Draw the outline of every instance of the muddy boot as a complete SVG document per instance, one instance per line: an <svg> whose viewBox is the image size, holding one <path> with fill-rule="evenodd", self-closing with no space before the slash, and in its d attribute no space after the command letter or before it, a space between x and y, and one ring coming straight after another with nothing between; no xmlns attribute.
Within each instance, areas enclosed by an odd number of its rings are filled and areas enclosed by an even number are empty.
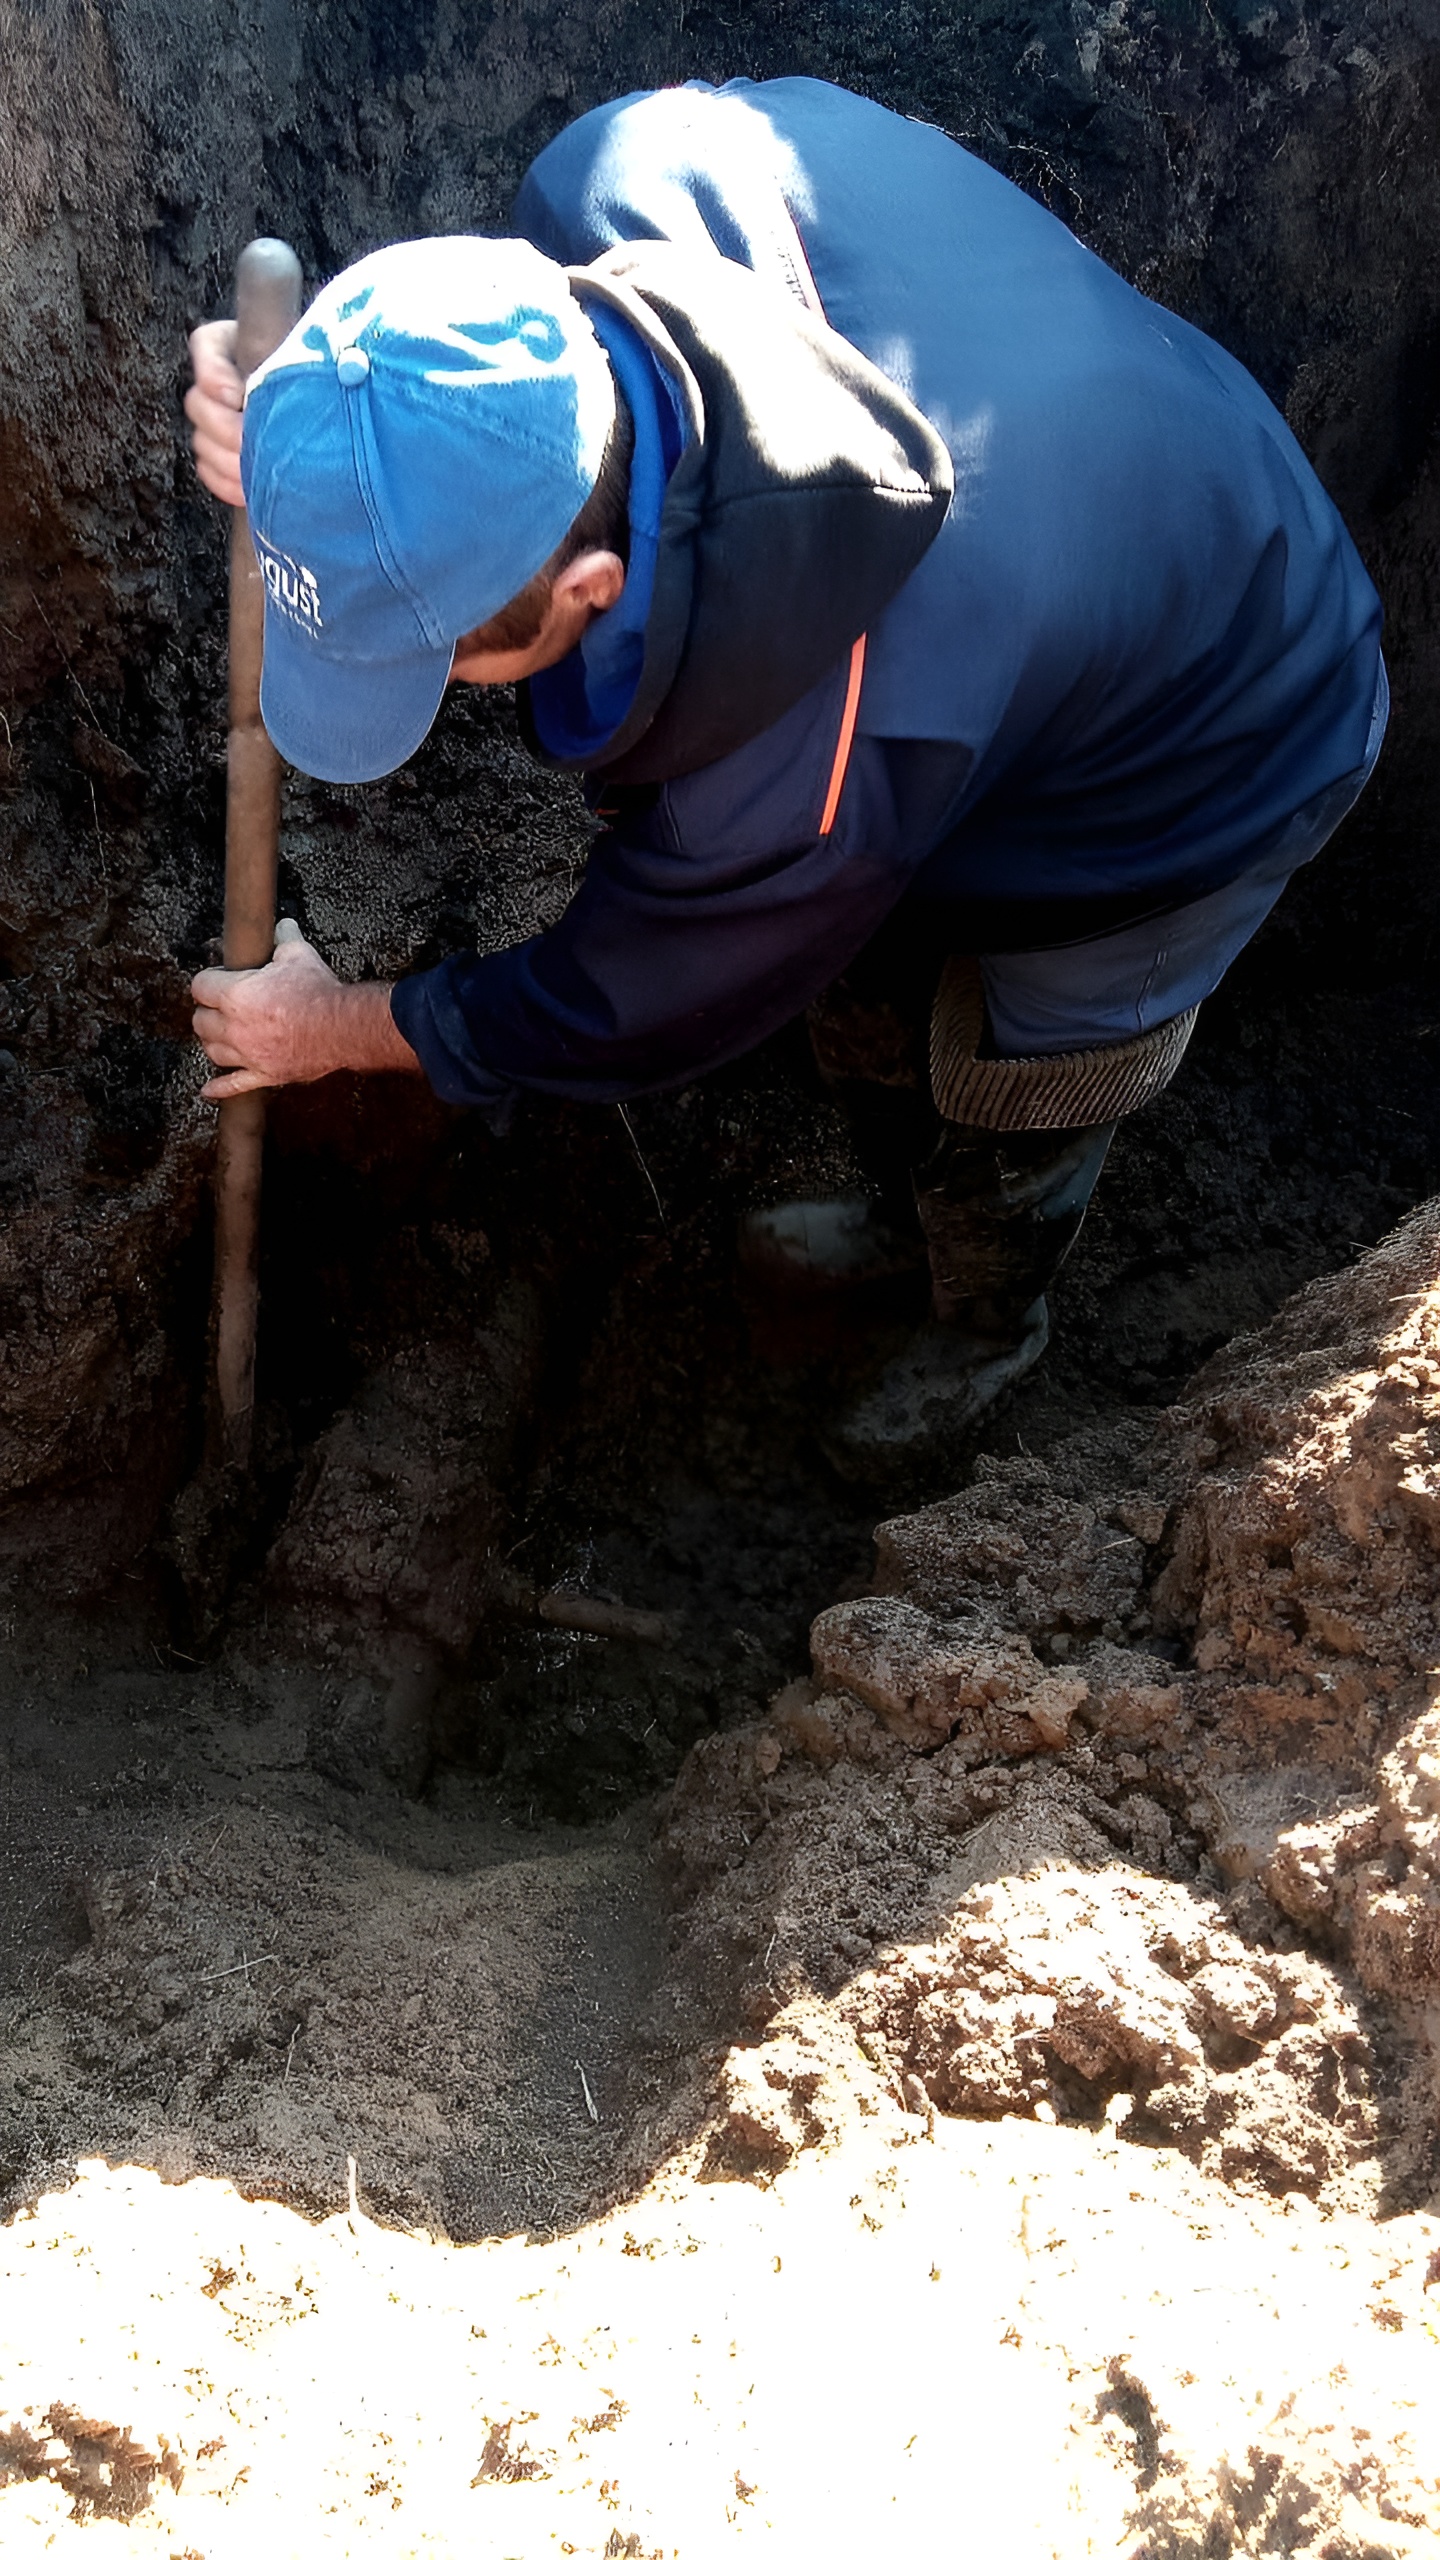
<svg viewBox="0 0 1440 2560"><path fill-rule="evenodd" d="M948 1126L915 1178L915 1200L929 1253L934 1317L884 1369L873 1387L834 1426L824 1442L834 1465L845 1476L895 1492L954 1463L978 1420L1041 1357L1050 1333L1045 1292L1074 1242L1114 1132L1114 1122L1081 1130L1000 1132Z"/></svg>
<svg viewBox="0 0 1440 2560"><path fill-rule="evenodd" d="M930 1159L915 1174L915 1199L930 1261L934 1314L939 1324L969 1338L1005 1348L1034 1326L1046 1291L1077 1237L1117 1124L1073 1130L1000 1132L946 1126Z"/></svg>
<svg viewBox="0 0 1440 2560"><path fill-rule="evenodd" d="M894 1167L913 1165L913 1205L930 1264L933 1317L883 1369L873 1386L823 1436L827 1453L841 1474L900 1497L955 1465L976 1422L1038 1360L1049 1338L1045 1292L1074 1242L1118 1120L1154 1098L1176 1073L1195 1023L1195 1011L1111 1046L1027 1058L996 1056L986 1015L982 969L974 958L953 954L935 972L912 932L907 948L882 948L882 937L810 1012L816 1064L846 1113L891 1228L904 1230L894 1196Z"/></svg>
<svg viewBox="0 0 1440 2560"><path fill-rule="evenodd" d="M896 1494L955 1464L976 1421L1037 1361L1049 1337L1045 1293L1074 1241L1118 1121L1162 1092L1178 1068L1194 1026L1194 1010L1125 1042L1033 1058L998 1057L990 1044L980 967L973 959L955 956L941 970L930 1018L929 1077L943 1133L915 1174L915 1200L930 1256L935 1321L883 1370L876 1383L826 1438L827 1452L842 1473Z"/></svg>

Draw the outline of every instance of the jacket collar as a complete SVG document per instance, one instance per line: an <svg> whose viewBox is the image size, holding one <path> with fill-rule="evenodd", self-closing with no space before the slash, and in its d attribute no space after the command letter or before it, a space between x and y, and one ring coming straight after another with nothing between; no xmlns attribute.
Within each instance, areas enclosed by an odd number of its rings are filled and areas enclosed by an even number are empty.
<svg viewBox="0 0 1440 2560"><path fill-rule="evenodd" d="M546 754L522 687L522 719L537 753L628 783L664 782L714 761L764 730L826 674L902 585L939 532L954 488L950 456L934 428L886 376L782 289L732 261L646 241L616 250L569 276L581 305L621 315L674 385L687 433L664 494L640 673L628 710L606 743L572 757Z"/></svg>

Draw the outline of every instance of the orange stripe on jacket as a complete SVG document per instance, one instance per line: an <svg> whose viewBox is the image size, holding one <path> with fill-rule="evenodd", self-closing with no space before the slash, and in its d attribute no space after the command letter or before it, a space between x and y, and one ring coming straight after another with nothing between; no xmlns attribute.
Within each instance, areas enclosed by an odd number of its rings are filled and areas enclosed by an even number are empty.
<svg viewBox="0 0 1440 2560"><path fill-rule="evenodd" d="M853 746L865 662L866 636L862 633L852 648L846 694L837 745L819 830L821 837L830 834L836 817Z"/></svg>

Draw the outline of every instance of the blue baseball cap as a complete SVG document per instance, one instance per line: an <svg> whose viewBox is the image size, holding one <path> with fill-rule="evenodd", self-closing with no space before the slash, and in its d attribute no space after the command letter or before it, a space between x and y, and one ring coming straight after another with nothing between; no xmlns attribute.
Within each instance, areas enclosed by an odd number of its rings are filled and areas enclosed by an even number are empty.
<svg viewBox="0 0 1440 2560"><path fill-rule="evenodd" d="M560 267L523 241L447 236L387 246L346 270L322 292L247 386L241 468L251 529L266 587L262 713L279 753L304 772L337 783L375 779L403 763L428 733L442 700L456 641L514 598L554 552L594 487L615 415L615 387L606 358Z"/></svg>

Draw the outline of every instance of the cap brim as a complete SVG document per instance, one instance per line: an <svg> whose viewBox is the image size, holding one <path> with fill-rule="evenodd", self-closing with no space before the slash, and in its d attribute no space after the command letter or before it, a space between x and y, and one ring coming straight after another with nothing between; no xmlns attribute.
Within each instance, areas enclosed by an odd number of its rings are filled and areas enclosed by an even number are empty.
<svg viewBox="0 0 1440 2560"><path fill-rule="evenodd" d="M396 660L338 663L325 657L311 636L296 631L286 618L266 610L261 708L267 731L281 756L300 771L326 782L352 784L380 779L405 763L428 734L443 700L453 655L451 648Z"/></svg>

